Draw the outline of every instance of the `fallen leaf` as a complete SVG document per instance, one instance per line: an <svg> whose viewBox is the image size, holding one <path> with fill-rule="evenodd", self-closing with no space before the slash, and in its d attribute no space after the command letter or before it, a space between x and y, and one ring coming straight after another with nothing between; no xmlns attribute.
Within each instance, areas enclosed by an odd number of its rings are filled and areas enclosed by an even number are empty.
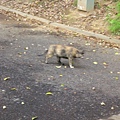
<svg viewBox="0 0 120 120"><path fill-rule="evenodd" d="M116 52L115 55L120 55L120 53Z"/></svg>
<svg viewBox="0 0 120 120"><path fill-rule="evenodd" d="M104 68L107 68L105 65Z"/></svg>
<svg viewBox="0 0 120 120"><path fill-rule="evenodd" d="M8 77L4 78L4 81L11 79L9 78L11 77Z"/></svg>
<svg viewBox="0 0 120 120"><path fill-rule="evenodd" d="M23 49L28 50L28 47L26 47Z"/></svg>
<svg viewBox="0 0 120 120"><path fill-rule="evenodd" d="M22 102L20 103L23 105L26 103Z"/></svg>
<svg viewBox="0 0 120 120"><path fill-rule="evenodd" d="M12 91L13 89L13 91L18 89L14 88L11 88Z"/></svg>
<svg viewBox="0 0 120 120"><path fill-rule="evenodd" d="M70 45L73 45L73 43L70 43Z"/></svg>
<svg viewBox="0 0 120 120"><path fill-rule="evenodd" d="M111 75L113 72L114 71L110 71Z"/></svg>
<svg viewBox="0 0 120 120"><path fill-rule="evenodd" d="M84 44L87 46L88 46L91 44L89 43Z"/></svg>
<svg viewBox="0 0 120 120"><path fill-rule="evenodd" d="M31 120L35 120L39 117L36 116L31 118L33 119Z"/></svg>
<svg viewBox="0 0 120 120"><path fill-rule="evenodd" d="M46 95L53 95L53 93L51 92L47 92Z"/></svg>
<svg viewBox="0 0 120 120"><path fill-rule="evenodd" d="M18 52L18 55L22 55L22 53L20 52Z"/></svg>
<svg viewBox="0 0 120 120"><path fill-rule="evenodd" d="M64 87L64 84L61 84L61 87Z"/></svg>
<svg viewBox="0 0 120 120"><path fill-rule="evenodd" d="M26 54L26 52L23 53Z"/></svg>
<svg viewBox="0 0 120 120"><path fill-rule="evenodd" d="M111 107L111 110L114 110L114 107Z"/></svg>
<svg viewBox="0 0 120 120"><path fill-rule="evenodd" d="M59 75L61 77L64 75L61 75L63 74Z"/></svg>
<svg viewBox="0 0 120 120"><path fill-rule="evenodd" d="M32 120L34 120L38 118L37 116L33 117L32 116Z"/></svg>
<svg viewBox="0 0 120 120"><path fill-rule="evenodd" d="M3 105L3 109L6 109L8 107L4 106Z"/></svg>
<svg viewBox="0 0 120 120"><path fill-rule="evenodd" d="M103 102L101 102L101 106L105 106L105 103Z"/></svg>
<svg viewBox="0 0 120 120"><path fill-rule="evenodd" d="M56 66L56 68L61 68L61 66Z"/></svg>
<svg viewBox="0 0 120 120"><path fill-rule="evenodd" d="M99 63L97 62L93 62L94 65L95 63L95 65Z"/></svg>
<svg viewBox="0 0 120 120"><path fill-rule="evenodd" d="M107 66L109 65L105 62L104 61L103 65Z"/></svg>
<svg viewBox="0 0 120 120"><path fill-rule="evenodd" d="M92 86L92 90L95 90L97 88L93 87Z"/></svg>
<svg viewBox="0 0 120 120"><path fill-rule="evenodd" d="M64 66L64 68L67 68L67 66Z"/></svg>
<svg viewBox="0 0 120 120"><path fill-rule="evenodd" d="M116 77L114 78L117 80L120 78Z"/></svg>
<svg viewBox="0 0 120 120"><path fill-rule="evenodd" d="M30 87L26 87L27 91L28 90L32 89Z"/></svg>

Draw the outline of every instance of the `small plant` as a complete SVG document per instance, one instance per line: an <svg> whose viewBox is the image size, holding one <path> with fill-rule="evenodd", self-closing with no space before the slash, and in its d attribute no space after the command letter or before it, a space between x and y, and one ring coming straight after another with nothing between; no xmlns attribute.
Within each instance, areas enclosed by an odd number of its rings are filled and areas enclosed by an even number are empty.
<svg viewBox="0 0 120 120"><path fill-rule="evenodd" d="M120 13L120 2L118 2L118 4L116 6L118 12Z"/></svg>
<svg viewBox="0 0 120 120"><path fill-rule="evenodd" d="M120 0L113 0L113 2L118 2Z"/></svg>
<svg viewBox="0 0 120 120"><path fill-rule="evenodd" d="M113 19L111 15L107 15L107 20L109 23L109 30L113 33L119 35L120 35L120 2L118 2L116 6L117 13Z"/></svg>
<svg viewBox="0 0 120 120"><path fill-rule="evenodd" d="M110 22L109 30L113 33L116 34L120 35L120 20L112 19Z"/></svg>
<svg viewBox="0 0 120 120"><path fill-rule="evenodd" d="M73 6L74 5L76 8L77 6L77 4L78 0L74 0Z"/></svg>

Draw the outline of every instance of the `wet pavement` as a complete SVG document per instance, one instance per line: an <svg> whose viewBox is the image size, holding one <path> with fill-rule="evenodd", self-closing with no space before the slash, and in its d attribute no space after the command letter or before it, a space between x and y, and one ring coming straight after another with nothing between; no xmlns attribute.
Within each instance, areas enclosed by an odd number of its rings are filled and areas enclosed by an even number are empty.
<svg viewBox="0 0 120 120"><path fill-rule="evenodd" d="M116 48L111 48L103 47L90 41L87 41L79 37L72 37L61 34L57 34L49 31L44 27L40 26L32 26L29 24L24 22L20 23L13 20L8 20L8 18L0 14L0 83L0 120L28 120L32 119L45 120L91 120L106 119L113 115L116 115L120 113L120 61L120 50ZM49 64L44 64L44 56L39 57L38 55L44 52L45 48L46 48L51 44L71 44L79 49L83 48L86 52L85 53L84 59L75 59L74 64L75 68L73 69L69 68L68 64L68 60L62 58L62 62L66 65L62 66L59 66L56 61L56 58L54 57L49 60Z"/></svg>

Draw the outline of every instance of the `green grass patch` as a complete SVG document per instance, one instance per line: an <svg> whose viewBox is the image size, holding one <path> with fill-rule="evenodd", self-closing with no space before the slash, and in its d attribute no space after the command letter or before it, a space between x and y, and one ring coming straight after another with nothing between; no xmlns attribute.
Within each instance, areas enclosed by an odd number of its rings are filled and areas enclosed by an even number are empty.
<svg viewBox="0 0 120 120"><path fill-rule="evenodd" d="M74 0L73 4L76 8L77 6L77 4L78 0Z"/></svg>
<svg viewBox="0 0 120 120"><path fill-rule="evenodd" d="M113 33L117 35L120 35L120 2L117 2L117 4L115 8L116 8L116 12L117 12L114 16L113 18L113 15L107 15L107 20L109 24L109 30Z"/></svg>

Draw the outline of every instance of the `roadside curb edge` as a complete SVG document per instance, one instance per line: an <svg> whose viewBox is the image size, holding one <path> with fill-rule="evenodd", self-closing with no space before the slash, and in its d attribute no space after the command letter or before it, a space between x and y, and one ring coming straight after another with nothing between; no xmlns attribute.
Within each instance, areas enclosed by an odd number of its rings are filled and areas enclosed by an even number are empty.
<svg viewBox="0 0 120 120"><path fill-rule="evenodd" d="M43 23L49 25L53 27L57 27L65 30L75 32L89 37L93 37L101 39L107 42L109 42L113 44L118 44L116 45L120 46L120 40L113 38L100 34L89 31L82 30L78 28L73 27L66 25L54 22L51 21L40 17L35 16L25 13L12 9L5 7L0 5L0 9L5 11L14 13L19 15L23 17L25 17L29 19L34 19Z"/></svg>

